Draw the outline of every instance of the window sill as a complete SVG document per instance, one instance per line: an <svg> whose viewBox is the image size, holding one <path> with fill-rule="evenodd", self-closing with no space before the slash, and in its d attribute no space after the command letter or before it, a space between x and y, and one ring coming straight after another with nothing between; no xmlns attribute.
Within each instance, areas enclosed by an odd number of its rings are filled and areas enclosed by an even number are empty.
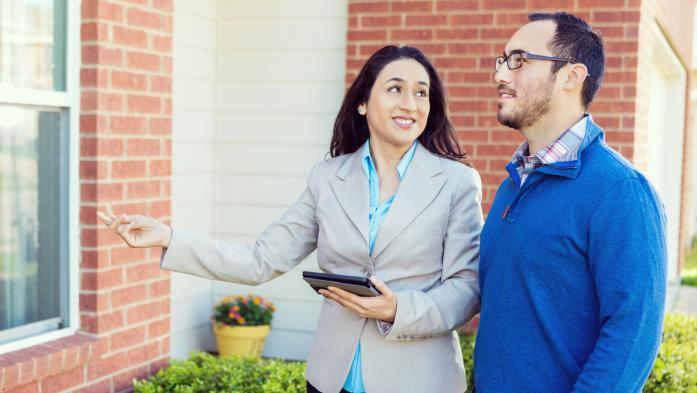
<svg viewBox="0 0 697 393"><path fill-rule="evenodd" d="M96 352L97 339L77 333L67 337L42 343L31 347L0 355L0 392L9 390L15 387L43 379L88 363Z"/></svg>

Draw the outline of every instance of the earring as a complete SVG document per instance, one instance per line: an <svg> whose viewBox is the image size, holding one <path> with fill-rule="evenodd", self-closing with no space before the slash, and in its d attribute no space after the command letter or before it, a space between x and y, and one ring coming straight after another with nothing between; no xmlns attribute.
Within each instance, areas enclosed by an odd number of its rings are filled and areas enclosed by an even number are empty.
<svg viewBox="0 0 697 393"><path fill-rule="evenodd" d="M363 107L359 107L358 109L358 113L361 115L365 115L366 113L366 109Z"/></svg>

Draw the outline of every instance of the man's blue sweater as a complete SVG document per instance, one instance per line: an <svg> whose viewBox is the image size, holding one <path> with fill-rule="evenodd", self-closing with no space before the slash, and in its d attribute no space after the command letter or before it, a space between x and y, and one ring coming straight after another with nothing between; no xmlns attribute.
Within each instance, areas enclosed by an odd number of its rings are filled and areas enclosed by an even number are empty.
<svg viewBox="0 0 697 393"><path fill-rule="evenodd" d="M481 236L480 274L481 292L481 316L474 357L475 384L477 393L534 392L639 392L650 372L660 342L666 287L666 260L665 217L659 197L643 175L604 142L604 133L589 117L585 137L580 147L578 160L545 165L531 173L521 188L513 164L508 167L510 177L503 181L496 195Z"/></svg>

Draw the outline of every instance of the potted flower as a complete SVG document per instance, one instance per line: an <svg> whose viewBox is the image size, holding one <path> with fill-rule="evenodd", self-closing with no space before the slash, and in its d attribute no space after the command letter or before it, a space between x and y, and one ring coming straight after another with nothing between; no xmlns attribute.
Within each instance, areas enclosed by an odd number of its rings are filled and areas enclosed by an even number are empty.
<svg viewBox="0 0 697 393"><path fill-rule="evenodd" d="M218 346L220 357L235 354L243 356L260 357L263 350L265 340L270 331L270 324L275 310L275 306L261 297L250 294L246 296L224 297L219 303L214 306L214 314L212 319L214 332Z"/></svg>

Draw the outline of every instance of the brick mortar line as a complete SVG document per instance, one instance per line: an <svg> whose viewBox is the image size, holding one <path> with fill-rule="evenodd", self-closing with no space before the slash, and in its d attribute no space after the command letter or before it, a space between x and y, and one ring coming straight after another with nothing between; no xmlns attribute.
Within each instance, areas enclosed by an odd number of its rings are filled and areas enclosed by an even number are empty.
<svg viewBox="0 0 697 393"><path fill-rule="evenodd" d="M131 74L139 75L152 76L174 77L173 73L169 73L162 71L158 71L146 70L138 68L133 68L125 66L117 66L108 64L98 63L81 63L80 69L103 71L112 71L127 72ZM84 88L93 89L99 86L86 86ZM83 87L81 85L81 91Z"/></svg>
<svg viewBox="0 0 697 393"><path fill-rule="evenodd" d="M146 337L143 342L132 344L118 349L105 352L108 356L116 355L122 352L125 352L138 346L158 341L164 338L169 338L167 334L159 336L153 340L149 341L147 337L147 324L154 322L159 321L165 317L161 317L163 318L142 321L122 327L98 333L98 340L109 339L109 346L111 349L111 340L115 334L124 333L130 330L134 330L138 328L144 328Z"/></svg>
<svg viewBox="0 0 697 393"><path fill-rule="evenodd" d="M139 261L131 262L124 264L114 265L102 268L81 268L81 273L98 273L107 270L110 272L113 270L121 269L125 267L134 267L140 265L157 263L159 266L159 258L149 258ZM105 290L123 289L129 287L129 284L135 286L143 284L151 284L160 281L164 281L170 278L167 276L158 276L132 283L126 284L122 284L118 286L112 286L108 288L96 289L79 289L83 292L94 292L96 293Z"/></svg>
<svg viewBox="0 0 697 393"><path fill-rule="evenodd" d="M152 91L151 89L141 90L133 88L131 89L127 89L122 87L104 86L84 86L81 90L83 92L88 92L105 90L109 90L109 93L121 93L125 94L132 93L150 93L143 95L151 96L158 93L167 94L167 91ZM144 76L153 77L151 76L162 77L158 75L148 75L138 74L135 76ZM149 79L145 82L150 86L152 81ZM108 78L110 82L114 78L110 76L109 78ZM101 80L97 77L97 81Z"/></svg>
<svg viewBox="0 0 697 393"><path fill-rule="evenodd" d="M172 74L164 71L157 71L147 70L139 68L130 68L125 65L114 66L116 65L103 65L103 67L107 67L111 70L122 71L128 71L132 73L138 73L143 75L168 76L172 77ZM99 64L93 63L83 63L80 68L91 68L91 66L99 66ZM99 86L86 86L85 89L94 89L99 88ZM103 89L106 87L100 87ZM81 90L83 89L81 86Z"/></svg>
<svg viewBox="0 0 697 393"><path fill-rule="evenodd" d="M84 315L97 317L102 316L106 313L113 313L121 311L122 312L127 313L129 309L145 305L155 302L160 302L169 298L169 294L164 296L160 296L154 299L150 299L124 305L120 307L114 307L110 303L109 308L98 311L81 311L80 314ZM123 327L110 330L107 332L120 332L143 325L147 325L154 322L159 322L170 317L171 311L163 315L154 316L150 318L132 324L128 324L126 315L124 315L125 323ZM109 298L109 304L111 301Z"/></svg>
<svg viewBox="0 0 697 393"><path fill-rule="evenodd" d="M171 157L155 156L142 156L128 155L125 151L123 155L111 155L87 156L80 156L80 161L93 162L112 162L117 161L121 162L138 161L143 161L154 162L151 160L162 161L170 161L172 160L162 159L158 160L158 158L169 158ZM165 175L156 177L156 178L160 178L165 177L169 178L171 176L163 176ZM130 158L127 160L119 160L116 158ZM136 141L139 139L131 138L131 141ZM157 141L157 139L147 139L148 141L153 140ZM118 141L120 139L113 139Z"/></svg>
<svg viewBox="0 0 697 393"><path fill-rule="evenodd" d="M123 316L123 326L118 327L97 333L93 333L101 339L107 338L111 339L112 335L126 332L132 329L143 327L147 337L148 330L147 328L149 324L162 321L171 317L171 312L162 315L158 315L138 322L128 323L126 314L126 310L118 309L114 310L104 310L100 312L82 312L79 314L89 317L98 317L102 315L122 312ZM122 348L118 350L126 349L132 346ZM158 337L165 337L165 335L155 336ZM84 328L82 325L80 329Z"/></svg>
<svg viewBox="0 0 697 393"><path fill-rule="evenodd" d="M119 138L105 139L111 141L119 141L140 140L157 141L165 141L161 138L158 138L157 134L142 134L143 138L137 136L140 134L113 134L116 136L124 135L124 138ZM80 138L89 139L96 139L100 140L103 138L88 136L92 134L86 134ZM156 118L154 120L167 119L167 116L162 118ZM82 156L79 158L88 158L92 156ZM100 136L107 136L109 135L100 134ZM171 140L170 138L166 140Z"/></svg>
<svg viewBox="0 0 697 393"><path fill-rule="evenodd" d="M82 185L100 185L123 184L127 184L130 182L141 182L151 180L151 177L145 177L143 178L131 178L125 179L117 178L101 179L85 181L80 183ZM163 196L152 196L154 197L140 198L135 198L131 200L136 201L161 201ZM169 180L170 176L163 176L155 179L152 181L162 181ZM88 201L91 203L99 203L99 201ZM104 184L104 180L112 180L109 182ZM171 195L170 197L164 199L171 199ZM120 181L113 181L118 180Z"/></svg>
<svg viewBox="0 0 697 393"><path fill-rule="evenodd" d="M165 319L171 317L171 312L165 314L159 315L134 323L130 324L126 321L127 317L125 314L127 310L120 308L116 309L104 310L98 312L96 311L81 311L80 315L97 318L101 316L106 316L110 314L121 313L123 314L124 323L122 327L113 328L107 331L103 331L99 333L91 333L99 335L102 338L108 337L114 333L121 333L137 327L147 327L148 324L156 322L160 322ZM84 329L84 325L79 328ZM83 330L78 331L88 333Z"/></svg>
<svg viewBox="0 0 697 393"><path fill-rule="evenodd" d="M172 53L172 49L174 45L172 38L173 37L171 33L156 34L143 30L137 30L146 34L147 34L146 41L147 47L138 46L134 46L134 44L123 43L116 40L114 32L110 31L109 33L109 37L98 37L95 39L84 39L80 41L81 46L100 45L109 49L132 49L144 51L149 51L148 54L156 54L160 55L168 53ZM162 49L156 49L156 39L170 39L170 50Z"/></svg>
<svg viewBox="0 0 697 393"><path fill-rule="evenodd" d="M148 32L161 32L164 34L172 35L173 31L174 30L168 31L138 24L129 24L126 10L130 9L134 9L156 14L162 18L162 24L165 25L164 19L172 19L171 25L173 25L173 19L174 13L170 12L166 13L162 13L158 12L158 9L150 10L137 9L135 4L124 7L123 6L122 13L123 20L116 20L104 17L100 18L80 18L80 24L81 26L88 23L99 23L107 25L141 29ZM162 26L163 29L166 26Z"/></svg>
<svg viewBox="0 0 697 393"><path fill-rule="evenodd" d="M101 4L116 5L123 6L123 8L130 8L143 9L147 8L151 10L155 10L160 12L162 14L172 14L174 11L167 11L156 8L152 5L148 6L136 3L126 1L122 0L109 0L111 1L100 3Z"/></svg>

